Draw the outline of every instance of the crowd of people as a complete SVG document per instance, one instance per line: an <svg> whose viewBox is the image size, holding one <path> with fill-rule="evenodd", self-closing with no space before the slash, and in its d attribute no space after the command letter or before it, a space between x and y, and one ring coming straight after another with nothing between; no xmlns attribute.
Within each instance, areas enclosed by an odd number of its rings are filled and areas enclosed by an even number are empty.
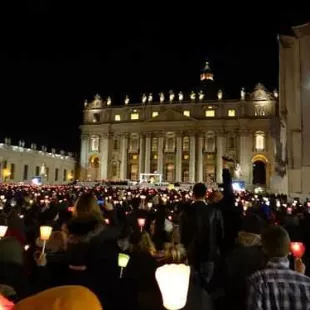
<svg viewBox="0 0 310 310"><path fill-rule="evenodd" d="M162 297L155 275L156 269L166 264L187 264L191 269L187 301L184 309L254 309L310 309L310 282L308 265L310 244L310 205L307 201L302 203L297 199L290 203L285 195L256 194L249 192L234 192L228 170L223 169L224 191L208 190L204 184L198 182L191 191L185 190L108 186L89 187L81 186L43 186L39 187L2 184L0 190L0 309L91 309L128 309L154 310L163 309ZM128 254L130 258L120 277L118 258L120 253ZM52 232L47 241L40 234L41 226L52 227ZM293 251L292 243L304 249L303 253Z"/></svg>

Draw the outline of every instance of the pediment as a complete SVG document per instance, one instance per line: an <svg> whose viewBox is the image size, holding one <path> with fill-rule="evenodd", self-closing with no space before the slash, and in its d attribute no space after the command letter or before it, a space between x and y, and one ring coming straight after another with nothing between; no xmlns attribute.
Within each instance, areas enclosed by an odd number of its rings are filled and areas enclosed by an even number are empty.
<svg viewBox="0 0 310 310"><path fill-rule="evenodd" d="M255 101L266 101L274 99L273 95L260 83L258 84L257 84L254 90L251 95L251 99Z"/></svg>
<svg viewBox="0 0 310 310"><path fill-rule="evenodd" d="M148 122L167 121L194 121L194 119L190 117L185 116L181 113L177 111L170 109L168 110L162 112L161 111L159 115L148 120Z"/></svg>

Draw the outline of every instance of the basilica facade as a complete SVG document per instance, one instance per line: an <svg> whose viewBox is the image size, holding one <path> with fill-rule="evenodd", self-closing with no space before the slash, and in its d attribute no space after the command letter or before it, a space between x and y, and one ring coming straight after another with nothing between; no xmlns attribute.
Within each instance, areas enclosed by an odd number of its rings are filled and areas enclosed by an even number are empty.
<svg viewBox="0 0 310 310"><path fill-rule="evenodd" d="M193 91L187 94L180 92L161 93L156 95L150 94L143 94L139 103L131 102L128 96L124 97L124 102L120 105L114 104L110 97L103 99L98 95L90 102L86 101L84 109L84 119L82 127L80 164L81 168L80 178L84 180L139 180L141 173L156 173L162 175L163 181L192 183L197 182L216 183L222 183L222 168L230 168L235 179L245 181L246 186L259 185L270 188L271 180L275 170L274 163L275 150L274 146L275 136L272 127L277 116L278 93L269 91L261 84L257 84L254 90L248 93L244 89L240 89L240 97L233 100L225 98L225 94L220 89L216 91L215 99L210 100L206 91ZM213 80L213 76L206 69L200 80Z"/></svg>

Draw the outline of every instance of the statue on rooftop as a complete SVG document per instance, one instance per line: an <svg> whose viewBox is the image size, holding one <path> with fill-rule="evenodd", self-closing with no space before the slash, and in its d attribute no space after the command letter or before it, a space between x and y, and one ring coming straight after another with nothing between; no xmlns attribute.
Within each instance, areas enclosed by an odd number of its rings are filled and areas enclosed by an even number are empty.
<svg viewBox="0 0 310 310"><path fill-rule="evenodd" d="M143 93L142 98L142 103L145 104L147 100L147 97L145 93Z"/></svg>
<svg viewBox="0 0 310 310"><path fill-rule="evenodd" d="M201 101L203 100L205 95L204 94L202 90L200 90L198 94L200 102Z"/></svg>
<svg viewBox="0 0 310 310"><path fill-rule="evenodd" d="M178 95L178 99L181 103L182 100L183 102L184 96L182 92L181 90Z"/></svg>
<svg viewBox="0 0 310 310"><path fill-rule="evenodd" d="M191 91L190 96L191 101L192 100L196 100L196 93L193 91Z"/></svg>
<svg viewBox="0 0 310 310"><path fill-rule="evenodd" d="M148 101L150 104L153 100L153 96L152 93L149 93L148 97Z"/></svg>
<svg viewBox="0 0 310 310"><path fill-rule="evenodd" d="M159 95L160 101L162 104L165 100L165 97L163 92L160 92Z"/></svg>
<svg viewBox="0 0 310 310"><path fill-rule="evenodd" d="M125 105L128 105L130 101L129 97L130 96L126 95L125 100Z"/></svg>
<svg viewBox="0 0 310 310"><path fill-rule="evenodd" d="M107 96L107 103L106 101L107 106L110 106L112 102L110 95L108 98Z"/></svg>
<svg viewBox="0 0 310 310"><path fill-rule="evenodd" d="M173 101L175 97L175 95L173 91L171 89L169 92L169 101L172 102L173 102Z"/></svg>

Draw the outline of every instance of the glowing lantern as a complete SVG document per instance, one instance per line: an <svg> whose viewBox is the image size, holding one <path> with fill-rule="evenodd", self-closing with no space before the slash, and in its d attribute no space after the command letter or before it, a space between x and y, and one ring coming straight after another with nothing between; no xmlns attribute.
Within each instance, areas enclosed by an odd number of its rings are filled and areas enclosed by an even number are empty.
<svg viewBox="0 0 310 310"><path fill-rule="evenodd" d="M110 223L109 219L105 219L105 222L108 226Z"/></svg>
<svg viewBox="0 0 310 310"><path fill-rule="evenodd" d="M121 268L120 273L120 278L122 278L123 272L123 268L126 268L128 263L130 259L130 256L126 254L122 253L119 253L118 258L118 266Z"/></svg>
<svg viewBox="0 0 310 310"><path fill-rule="evenodd" d="M40 226L40 237L42 241L43 239L43 243L42 254L44 254L46 245L46 241L49 239L52 232L52 227L48 226Z"/></svg>
<svg viewBox="0 0 310 310"><path fill-rule="evenodd" d="M138 218L137 222L138 220L138 224L142 232L144 225L145 227L145 221L147 221L143 218Z"/></svg>
<svg viewBox="0 0 310 310"><path fill-rule="evenodd" d="M305 252L305 247L303 243L301 242L291 242L290 244L290 248L292 253L295 258L302 258Z"/></svg>
<svg viewBox="0 0 310 310"><path fill-rule="evenodd" d="M5 236L6 232L7 232L8 226L0 225L0 239Z"/></svg>
<svg viewBox="0 0 310 310"><path fill-rule="evenodd" d="M155 274L161 293L163 300L163 304L166 309L171 310L178 310L183 308L186 304L189 284L190 274L190 267L183 264L176 265L175 263L170 265L165 265L157 269Z"/></svg>

